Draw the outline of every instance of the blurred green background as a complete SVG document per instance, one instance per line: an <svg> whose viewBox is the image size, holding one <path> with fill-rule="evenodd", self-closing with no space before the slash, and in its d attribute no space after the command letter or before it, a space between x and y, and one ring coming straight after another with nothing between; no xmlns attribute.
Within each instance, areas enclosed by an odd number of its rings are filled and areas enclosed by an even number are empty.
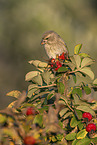
<svg viewBox="0 0 97 145"><path fill-rule="evenodd" d="M6 93L12 90L27 90L28 83L24 81L25 74L31 70L32 70L32 66L28 62L29 60L34 59L38 59L44 61L47 57L45 51L41 45L40 46L41 37L44 32L48 30L53 30L57 32L65 41L69 49L70 56L73 52L74 46L79 43L83 44L82 52L86 52L93 58L97 60L97 0L72 0L74 1L68 0L0 0L0 108L3 108L7 106L10 101L14 100L10 97L6 97ZM96 67L97 63L91 67L95 73L95 77L97 77L97 71Z"/></svg>

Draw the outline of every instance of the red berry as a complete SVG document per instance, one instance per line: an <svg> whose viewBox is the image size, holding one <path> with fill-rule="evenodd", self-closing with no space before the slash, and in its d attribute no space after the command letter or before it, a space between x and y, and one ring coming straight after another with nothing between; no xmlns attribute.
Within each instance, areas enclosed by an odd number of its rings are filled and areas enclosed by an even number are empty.
<svg viewBox="0 0 97 145"><path fill-rule="evenodd" d="M51 67L53 68L55 64L55 59L53 57L50 62Z"/></svg>
<svg viewBox="0 0 97 145"><path fill-rule="evenodd" d="M87 132L91 132L92 130L95 131L96 131L96 125L93 123L91 123L86 126L86 130Z"/></svg>
<svg viewBox="0 0 97 145"><path fill-rule="evenodd" d="M84 112L82 115L83 118L87 118L89 122L92 118L92 115L88 112Z"/></svg>
<svg viewBox="0 0 97 145"><path fill-rule="evenodd" d="M55 64L55 59L53 57L51 60L51 64Z"/></svg>
<svg viewBox="0 0 97 145"><path fill-rule="evenodd" d="M26 112L26 115L35 115L36 113L35 109L31 107L29 107Z"/></svg>
<svg viewBox="0 0 97 145"><path fill-rule="evenodd" d="M36 142L35 138L32 136L26 136L24 139L24 144L27 145L34 145Z"/></svg>
<svg viewBox="0 0 97 145"><path fill-rule="evenodd" d="M54 67L53 63L52 65L51 63L51 67Z"/></svg>
<svg viewBox="0 0 97 145"><path fill-rule="evenodd" d="M65 57L65 53L63 52L59 57L59 59L63 60L67 59Z"/></svg>
<svg viewBox="0 0 97 145"><path fill-rule="evenodd" d="M62 64L58 61L56 61L56 66L58 66L54 69L57 71L61 66L62 68Z"/></svg>

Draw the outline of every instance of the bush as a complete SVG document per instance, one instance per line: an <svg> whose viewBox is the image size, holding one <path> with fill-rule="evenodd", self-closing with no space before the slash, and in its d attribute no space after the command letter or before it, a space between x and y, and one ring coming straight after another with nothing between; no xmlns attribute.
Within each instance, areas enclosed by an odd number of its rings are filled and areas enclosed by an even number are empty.
<svg viewBox="0 0 97 145"><path fill-rule="evenodd" d="M95 92L97 89L97 79L94 79L94 74L90 67L95 62L88 54L79 52L83 45L79 44L74 47L74 55L69 57L67 61L65 58L64 53L56 58L49 61L48 63L37 60L33 60L29 61L30 64L35 66L38 69L35 71L31 71L26 74L25 80L31 83L28 87L27 94L24 90L21 94L21 92L16 90L7 93L8 96L12 96L17 99L13 102L5 109L0 111L0 144L21 145L26 144L34 144L45 145L43 144L52 145L72 145L82 145L97 144L97 131L96 127L97 121L97 100L87 100L85 96L91 94L92 88ZM73 79L75 84L74 86L69 83ZM86 78L90 80L90 83L86 84ZM90 130L86 128L89 126L92 128ZM93 129L89 124L93 124Z"/></svg>

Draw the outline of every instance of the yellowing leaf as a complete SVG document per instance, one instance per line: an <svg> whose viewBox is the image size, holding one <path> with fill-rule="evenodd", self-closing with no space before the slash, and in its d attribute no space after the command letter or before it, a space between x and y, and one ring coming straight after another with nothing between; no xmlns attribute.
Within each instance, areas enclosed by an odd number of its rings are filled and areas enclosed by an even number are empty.
<svg viewBox="0 0 97 145"><path fill-rule="evenodd" d="M14 145L14 143L10 141L9 145Z"/></svg>
<svg viewBox="0 0 97 145"><path fill-rule="evenodd" d="M38 75L40 73L37 71L31 71L27 73L25 77L25 81L29 81L33 79L32 78Z"/></svg>
<svg viewBox="0 0 97 145"><path fill-rule="evenodd" d="M74 49L74 54L79 54L80 51L82 47L82 44L77 44Z"/></svg>
<svg viewBox="0 0 97 145"><path fill-rule="evenodd" d="M21 95L21 92L17 90L12 90L14 91L9 92L5 95L10 96L17 98Z"/></svg>
<svg viewBox="0 0 97 145"><path fill-rule="evenodd" d="M14 101L8 105L8 108L13 108L16 102L17 101Z"/></svg>
<svg viewBox="0 0 97 145"><path fill-rule="evenodd" d="M0 115L0 123L4 123L7 119L6 116L5 116L1 114Z"/></svg>
<svg viewBox="0 0 97 145"><path fill-rule="evenodd" d="M9 136L14 140L14 139L17 140L19 139L18 135L14 128L3 128L3 133Z"/></svg>
<svg viewBox="0 0 97 145"><path fill-rule="evenodd" d="M84 129L80 131L77 133L77 139L82 139L86 137L84 136L86 136L88 132L87 133L86 129Z"/></svg>

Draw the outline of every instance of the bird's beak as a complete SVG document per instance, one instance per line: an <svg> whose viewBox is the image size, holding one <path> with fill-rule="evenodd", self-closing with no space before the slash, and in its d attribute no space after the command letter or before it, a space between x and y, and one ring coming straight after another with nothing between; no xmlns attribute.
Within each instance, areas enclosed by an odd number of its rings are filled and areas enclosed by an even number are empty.
<svg viewBox="0 0 97 145"><path fill-rule="evenodd" d="M42 39L40 44L43 45L45 44L44 40Z"/></svg>

